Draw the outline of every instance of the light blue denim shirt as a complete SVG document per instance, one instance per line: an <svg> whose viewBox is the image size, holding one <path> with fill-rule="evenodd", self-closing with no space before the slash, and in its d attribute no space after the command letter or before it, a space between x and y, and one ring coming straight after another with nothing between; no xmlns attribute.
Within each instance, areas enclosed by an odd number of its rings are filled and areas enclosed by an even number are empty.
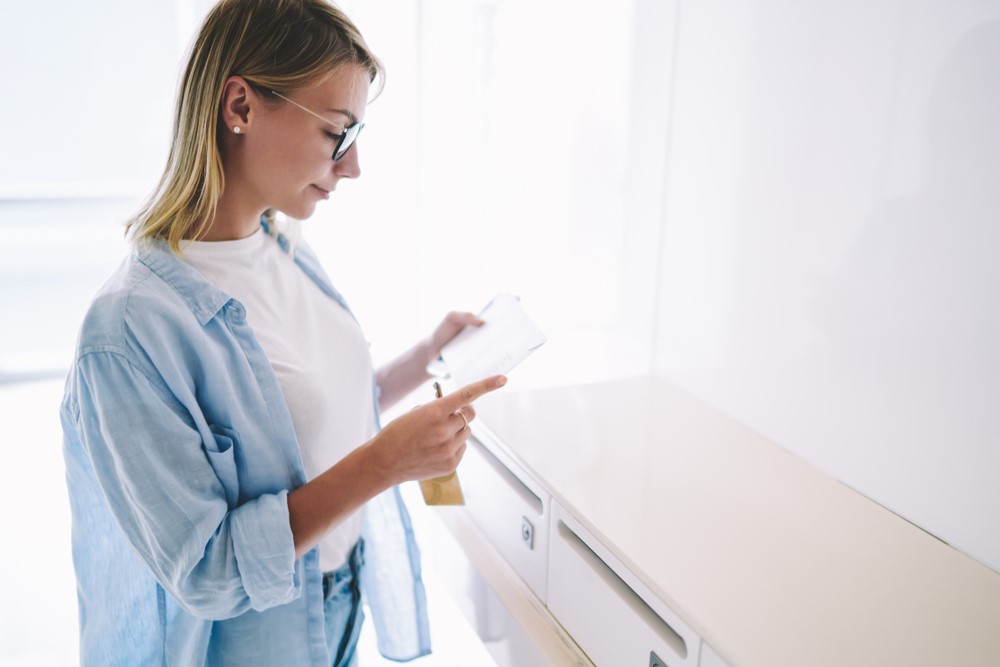
<svg viewBox="0 0 1000 667"><path fill-rule="evenodd" d="M81 663L85 666L190 665L330 666L324 632L321 576L316 548L296 560L286 495L306 481L289 411L272 367L247 323L242 305L214 287L161 243L132 253L98 294L85 318L61 409L73 531L73 556L78 585ZM394 660L408 660L430 652L425 594L410 520L397 487L369 502L363 534L366 542L365 590L383 655ZM295 263L331 297L347 308L307 246L296 250Z"/></svg>

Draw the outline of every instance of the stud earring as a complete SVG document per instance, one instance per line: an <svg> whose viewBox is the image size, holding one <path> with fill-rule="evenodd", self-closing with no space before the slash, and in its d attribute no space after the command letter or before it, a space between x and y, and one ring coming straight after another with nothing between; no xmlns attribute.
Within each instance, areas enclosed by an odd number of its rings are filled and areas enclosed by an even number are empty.
<svg viewBox="0 0 1000 667"><path fill-rule="evenodd" d="M233 128L233 132L236 134L240 134L241 130L242 129L238 126L234 126Z"/></svg>

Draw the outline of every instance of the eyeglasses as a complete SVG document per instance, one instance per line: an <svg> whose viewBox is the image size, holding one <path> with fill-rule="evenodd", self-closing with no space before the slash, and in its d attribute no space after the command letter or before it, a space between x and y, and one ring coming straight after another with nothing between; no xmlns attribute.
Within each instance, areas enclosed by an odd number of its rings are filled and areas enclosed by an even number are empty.
<svg viewBox="0 0 1000 667"><path fill-rule="evenodd" d="M319 119L342 130L339 134L335 135L336 143L332 157L333 161L338 161L350 150L364 126L364 122L358 121L345 127L339 125L317 113L301 105L271 89L271 93Z"/></svg>

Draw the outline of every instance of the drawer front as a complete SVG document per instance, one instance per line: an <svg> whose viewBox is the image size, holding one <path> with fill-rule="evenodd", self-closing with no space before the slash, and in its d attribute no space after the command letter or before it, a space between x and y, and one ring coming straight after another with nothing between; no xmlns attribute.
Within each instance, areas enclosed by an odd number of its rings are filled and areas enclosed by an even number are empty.
<svg viewBox="0 0 1000 667"><path fill-rule="evenodd" d="M549 497L513 460L497 447L484 445L484 435L473 432L459 470L459 475L466 500L466 508L477 525L536 596L544 603L547 595L547 567L548 563Z"/></svg>
<svg viewBox="0 0 1000 667"><path fill-rule="evenodd" d="M661 601L657 598L556 501L551 501L550 556L547 607L598 667L698 667L701 639Z"/></svg>
<svg viewBox="0 0 1000 667"><path fill-rule="evenodd" d="M699 667L730 667L707 643L703 643Z"/></svg>

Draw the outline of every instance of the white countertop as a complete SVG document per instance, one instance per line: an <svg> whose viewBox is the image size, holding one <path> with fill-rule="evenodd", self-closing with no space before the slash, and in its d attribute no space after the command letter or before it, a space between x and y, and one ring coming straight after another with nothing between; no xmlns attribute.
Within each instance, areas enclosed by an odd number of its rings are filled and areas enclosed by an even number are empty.
<svg viewBox="0 0 1000 667"><path fill-rule="evenodd" d="M1000 575L831 478L704 403L653 377L638 377L566 387L518 390L515 378L508 387L476 401L480 425L496 436L517 460L733 667L793 665L797 667L860 665L1000 665Z"/></svg>

